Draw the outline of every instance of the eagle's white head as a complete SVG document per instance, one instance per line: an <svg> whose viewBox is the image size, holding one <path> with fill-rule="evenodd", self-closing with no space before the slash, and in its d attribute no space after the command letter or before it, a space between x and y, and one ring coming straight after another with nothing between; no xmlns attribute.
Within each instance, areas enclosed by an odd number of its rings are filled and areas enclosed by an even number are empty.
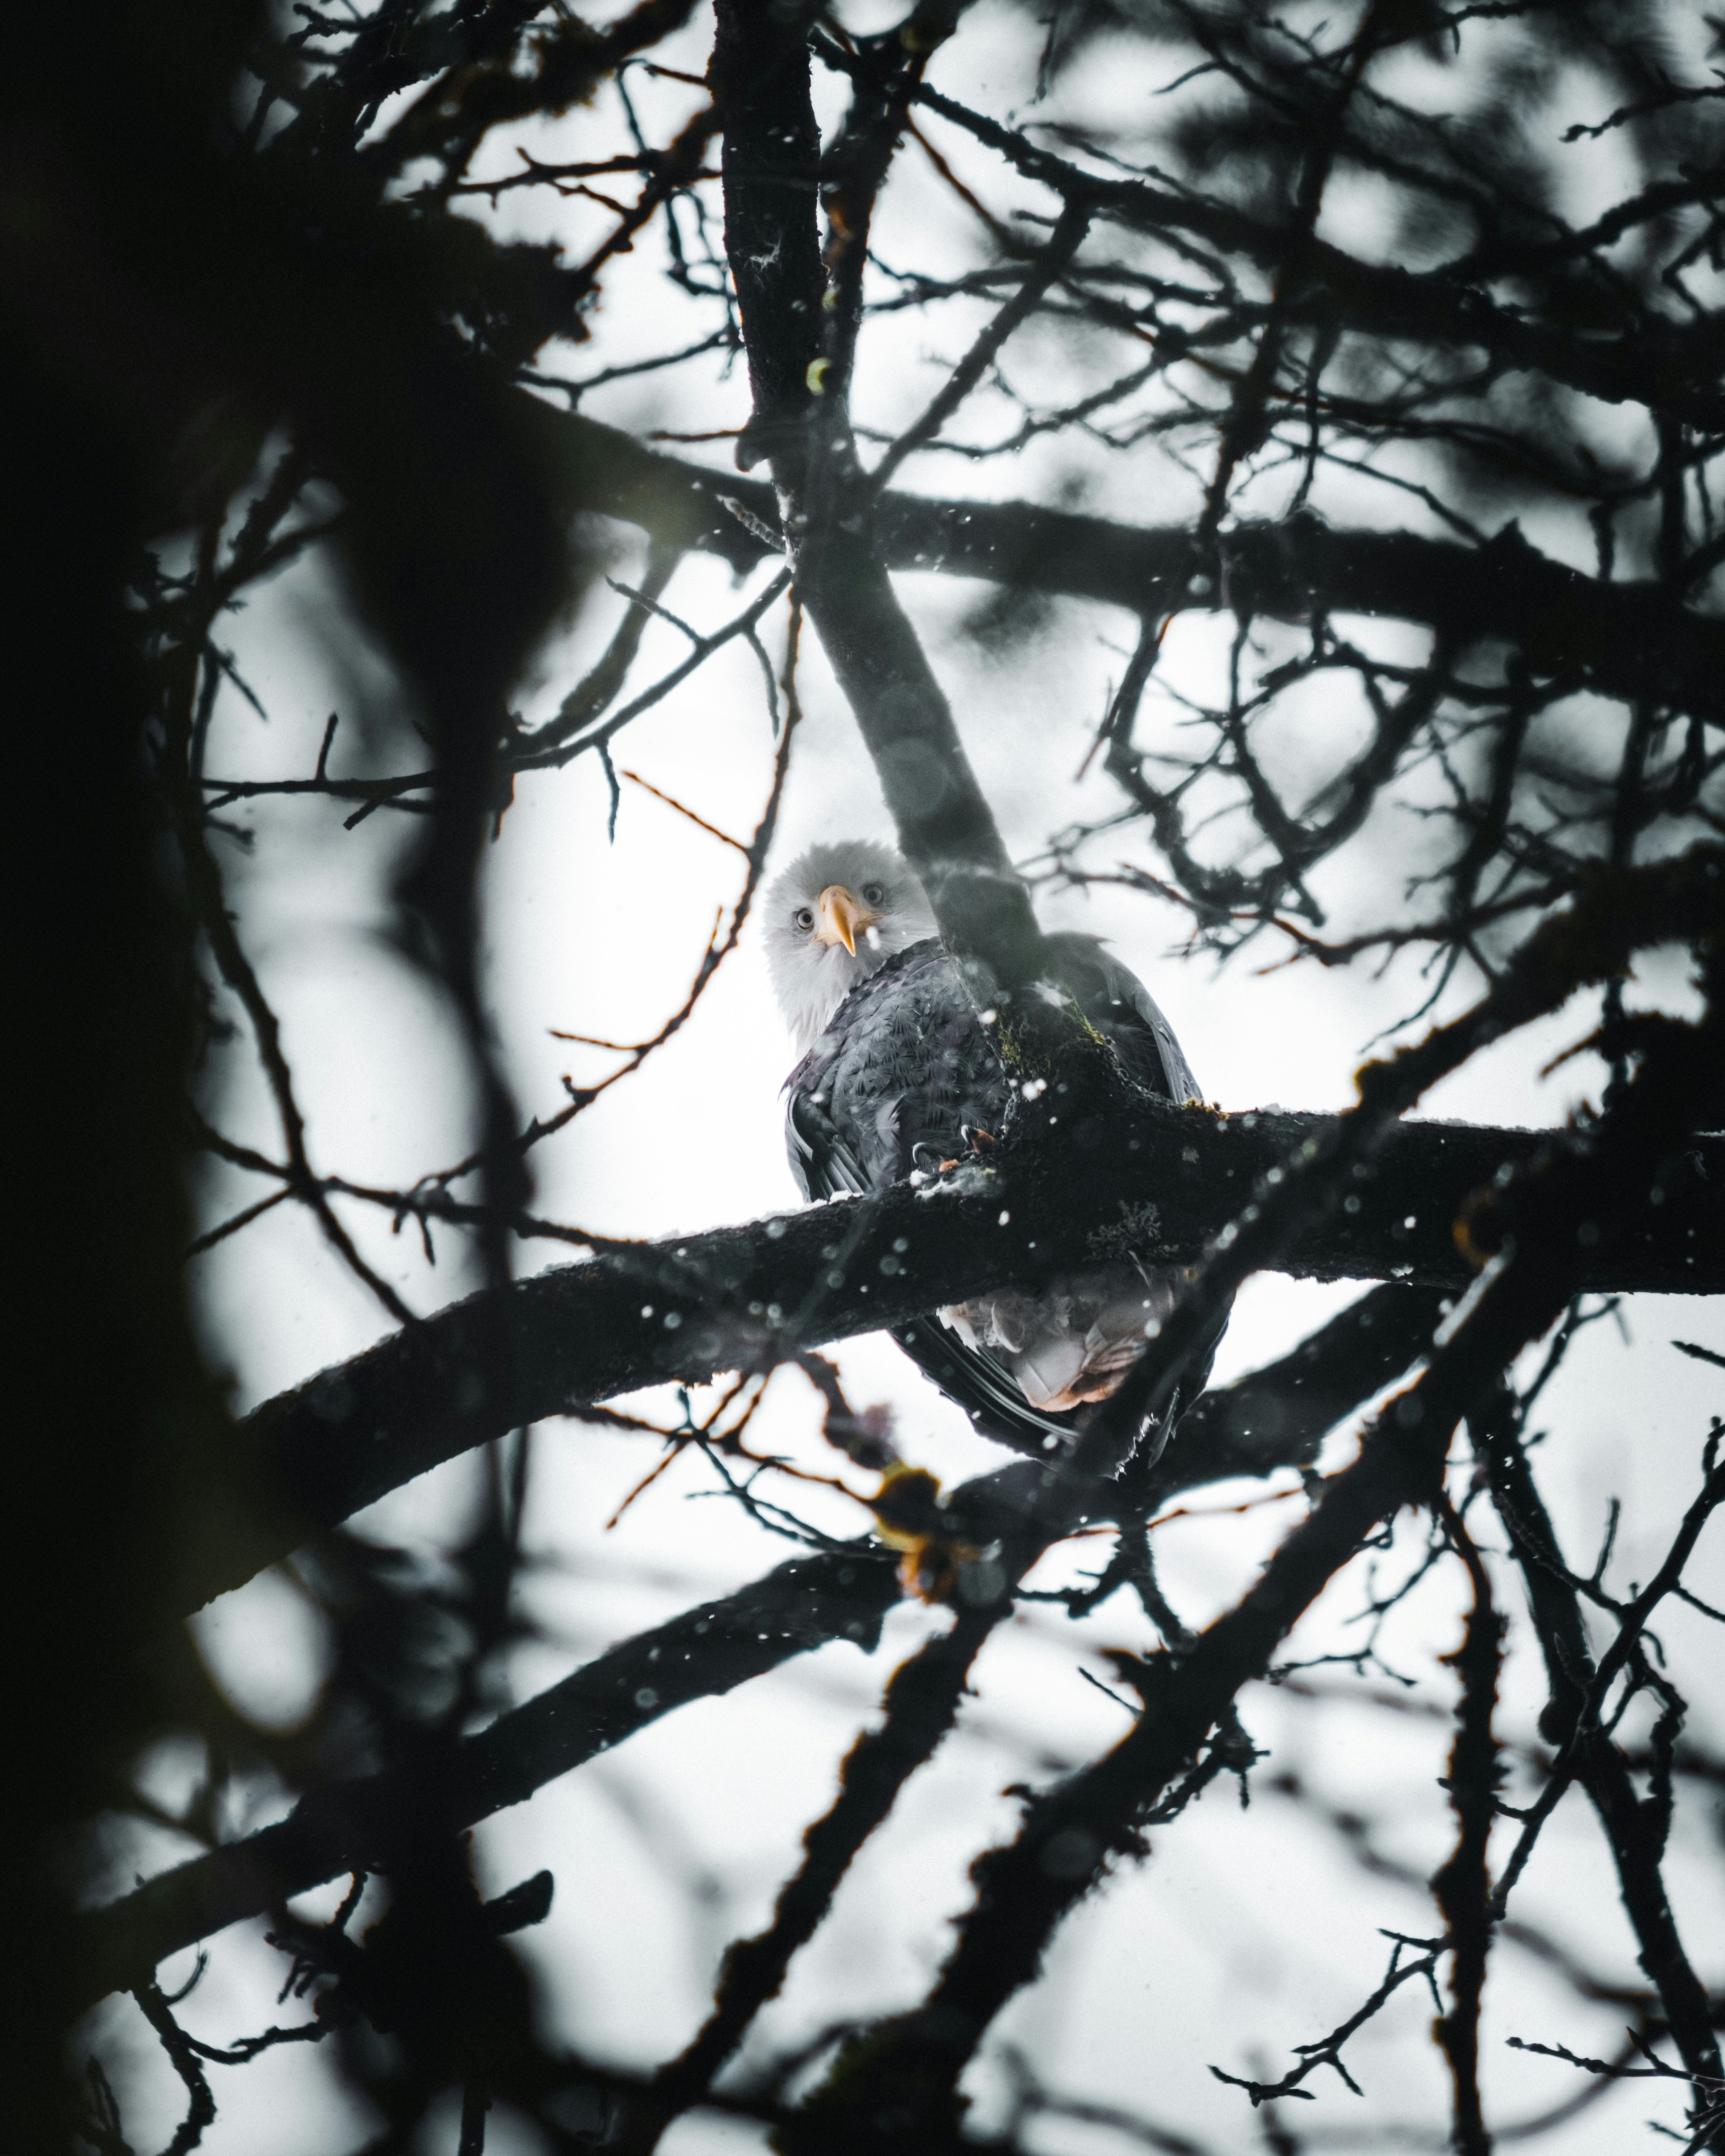
<svg viewBox="0 0 1725 2156"><path fill-rule="evenodd" d="M815 845L791 864L769 886L764 902L765 947L772 983L800 1056L809 1052L846 994L894 954L938 932L923 886L901 857L889 847L855 839Z"/></svg>

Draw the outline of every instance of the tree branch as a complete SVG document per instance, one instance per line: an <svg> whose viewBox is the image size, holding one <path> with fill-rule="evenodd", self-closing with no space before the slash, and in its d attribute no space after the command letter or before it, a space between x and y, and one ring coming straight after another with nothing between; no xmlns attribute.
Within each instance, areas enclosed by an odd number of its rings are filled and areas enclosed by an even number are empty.
<svg viewBox="0 0 1725 2156"><path fill-rule="evenodd" d="M1426 1351L1451 1296L1442 1286L1398 1282L1373 1289L1277 1362L1228 1386L1207 1391L1182 1412L1167 1449L1152 1468L1129 1462L1121 1483L1147 1514L1183 1490L1234 1476L1261 1476L1281 1466L1307 1467L1316 1460L1324 1435L1372 1393L1397 1377Z"/></svg>
<svg viewBox="0 0 1725 2156"><path fill-rule="evenodd" d="M659 1382L702 1382L717 1370L762 1368L803 1348L913 1320L930 1310L1129 1247L1151 1264L1189 1264L1298 1149L1335 1127L1333 1118L1276 1113L1233 1116L1147 1103L1111 1122L1077 1129L1067 1150L1003 1154L927 1185L655 1244L542 1273L506 1290L501 1313L511 1342L511 1387L506 1394L480 1386L473 1358L499 1308L488 1291L449 1307L257 1408L240 1428L241 1457L279 1496L279 1510L207 1553L189 1590L198 1602L235 1586L305 1539L433 1466L514 1428ZM1460 1291L1474 1277L1454 1240L1460 1209L1507 1164L1526 1165L1565 1135L1434 1123L1399 1126L1352 1194L1359 1203L1307 1229L1276 1262L1297 1277L1404 1280ZM1698 1138L1674 1155L1660 1204L1614 1228L1587 1251L1580 1283L1588 1291L1718 1292L1725 1285L1725 1221L1714 1194L1725 1176L1725 1138Z"/></svg>
<svg viewBox="0 0 1725 2156"><path fill-rule="evenodd" d="M1686 2067L1693 2074L1717 2076L1721 2060L1706 1989L1684 1950L1661 1870L1666 1831L1656 1803L1641 1799L1626 1755L1606 1728L1582 1726L1597 1672L1579 1601L1523 1448L1514 1396L1501 1388L1480 1405L1474 1418L1475 1447L1486 1466L1494 1502L1522 1573L1532 1616L1546 1664L1550 1698L1538 1721L1542 1735L1556 1747L1580 1746L1575 1771L1599 1818L1617 1872L1623 1908L1636 1938L1640 1964L1658 1991L1661 2008Z"/></svg>
<svg viewBox="0 0 1725 2156"><path fill-rule="evenodd" d="M1494 1604L1488 1570L1447 1496L1437 1508L1454 1547L1467 1567L1475 1596L1461 1645L1446 1661L1461 1680L1446 1784L1458 1828L1456 1846L1431 1884L1444 1918L1450 1951L1450 2010L1435 2024L1435 2034L1450 2063L1454 2094L1454 2143L1461 2156L1491 2156L1491 2141L1484 2124L1479 2077L1479 2024L1491 1931L1488 1848L1500 1776L1492 1719L1502 1668L1505 1625Z"/></svg>
<svg viewBox="0 0 1725 2156"><path fill-rule="evenodd" d="M1019 133L924 86L916 101L1003 155L1021 174L1046 185L1064 200L1081 195L1099 215L1154 238L1186 232L1228 255L1240 256L1273 273L1296 261L1304 273L1298 295L1283 300L1294 319L1321 326L1332 320L1373 337L1486 352L1517 367L1537 371L1607 403L1639 402L1710 432L1725 424L1725 403L1718 387L1721 326L1716 316L1682 324L1642 312L1635 326L1617 336L1576 336L1573 309L1589 310L1598 295L1559 259L1543 249L1521 262L1500 239L1492 263L1466 259L1425 272L1360 261L1334 245L1308 238L1288 218L1270 223L1213 197L1175 192L1138 180L1098 177L1057 157ZM1511 311L1490 297L1486 282L1519 270L1538 280L1551 309L1548 321L1534 307Z"/></svg>
<svg viewBox="0 0 1725 2156"><path fill-rule="evenodd" d="M1273 1650L1370 1532L1405 1505L1438 1499L1453 1430L1485 1398L1516 1354L1548 1328L1576 1286L1582 1224L1645 1181L1668 1132L1678 1127L1718 1046L1712 1026L1670 1037L1604 1117L1593 1158L1560 1163L1538 1180L1542 1204L1518 1219L1518 1245L1417 1382L1378 1417L1354 1464L1332 1479L1312 1515L1287 1537L1246 1594L1178 1656L1166 1652L1137 1667L1144 1710L1130 1732L1091 1767L1030 1800L1016 1840L988 1852L971 1868L977 1893L937 1983L923 2005L860 2036L841 2056L798 2128L783 2136L788 2156L843 2146L860 2150L891 2145L881 2123L914 2123L924 2148L945 2148L957 2142L957 2082L991 2021L1016 1991L1034 1979L1052 1933L1116 1856L1142 1854L1142 1830L1172 1783L1202 1774L1204 1747L1226 1742L1237 1692L1266 1670Z"/></svg>
<svg viewBox="0 0 1725 2156"><path fill-rule="evenodd" d="M796 1558L735 1594L698 1607L601 1656L462 1744L456 1771L457 1806L465 1825L516 1801L691 1699L721 1693L803 1651L840 1637L873 1645L882 1613L900 1594L887 1553L863 1542L851 1550ZM1140 1513L1179 1491L1239 1474L1261 1474L1313 1458L1326 1431L1420 1353L1436 1312L1436 1291L1396 1286L1375 1290L1283 1360L1194 1403L1154 1482L1134 1499ZM395 1778L385 1775L308 1796L285 1821L186 1863L83 1920L89 1998L141 1981L165 1956L364 1861L373 1826L389 1819L399 1793ZM955 1491L950 1510L994 1527L1035 1508L1042 1473L1019 1463ZM1206 1457L1201 1438L1235 1433Z"/></svg>
<svg viewBox="0 0 1725 2156"><path fill-rule="evenodd" d="M916 46L889 48L890 85L858 93L850 124L834 151L828 290L821 291L814 192L788 181L783 165L817 137L803 23L764 0L719 0L711 80L723 117L726 246L755 393L755 412L740 457L771 456L777 523L785 534L797 588L859 724L905 855L925 886L942 935L980 1002L1002 1005L999 1040L1011 1060L1018 1019L1038 1023L1035 998L1005 1009L1013 991L1050 972L1040 927L964 749L949 705L893 588L873 534L873 490L858 461L845 404L850 329L845 297L855 300L873 197L902 120L901 63L914 70ZM833 323L824 335L824 302L832 302Z"/></svg>
<svg viewBox="0 0 1725 2156"><path fill-rule="evenodd" d="M1303 620L1315 609L1388 616L1426 624L1456 646L1506 639L1522 649L1538 674L1567 675L1613 696L1641 697L1651 690L1716 720L1725 716L1725 621L1684 608L1659 583L1589 578L1538 552L1512 523L1483 547L1401 532L1333 530L1313 515L1230 529L1224 547L1201 548L1186 527L1138 527L1026 502L946 501L887 492L874 507L874 542L888 569L944 572L1106 603L1150 616L1217 606L1225 567L1230 590L1250 588L1255 612L1276 619ZM742 569L772 550L723 505L731 499L769 532L780 527L772 487L655 453L621 432L523 397L547 468L559 477L568 504L641 525L663 543L716 553Z"/></svg>
<svg viewBox="0 0 1725 2156"><path fill-rule="evenodd" d="M809 1647L843 1637L872 1648L885 1613L900 1594L889 1554L864 1546L843 1553L797 1557L736 1594L698 1607L619 1646L455 1747L449 1768L449 1825L458 1830L511 1804L693 1698L721 1695ZM121 1901L78 1918L77 1955L88 2001L147 1980L162 1958L230 1924L275 1909L289 1897L347 1871L373 1869L404 1806L411 1813L418 1762L305 1795L286 1820L160 1875Z"/></svg>

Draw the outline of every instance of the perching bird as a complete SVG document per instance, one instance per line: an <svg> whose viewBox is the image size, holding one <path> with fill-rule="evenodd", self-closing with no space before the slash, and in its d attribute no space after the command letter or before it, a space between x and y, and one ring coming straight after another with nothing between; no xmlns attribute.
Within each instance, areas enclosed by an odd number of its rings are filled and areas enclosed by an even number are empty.
<svg viewBox="0 0 1725 2156"><path fill-rule="evenodd" d="M924 890L905 860L886 846L857 839L814 846L778 877L765 897L765 939L770 975L801 1059L788 1081L787 1143L793 1173L808 1199L870 1191L968 1155L1005 1128L1013 1083L942 943ZM1181 1269L1138 1264L1127 1252L1104 1264L1050 1278L1036 1290L1009 1289L978 1297L894 1332L901 1344L986 1435L1034 1454L1063 1448L1083 1426L1088 1408L1111 1394L1173 1302L1184 1276ZM1179 1102L1196 1096L1196 1085L1168 1024L1137 978L1089 935L1060 932L1045 938L1060 981L1139 1086ZM1193 1398L1207 1375L1207 1356L1180 1389Z"/></svg>

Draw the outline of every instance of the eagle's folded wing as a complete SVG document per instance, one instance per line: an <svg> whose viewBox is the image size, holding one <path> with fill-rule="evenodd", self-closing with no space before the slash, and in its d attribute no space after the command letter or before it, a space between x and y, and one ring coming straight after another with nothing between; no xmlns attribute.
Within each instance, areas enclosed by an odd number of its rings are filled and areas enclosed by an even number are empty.
<svg viewBox="0 0 1725 2156"><path fill-rule="evenodd" d="M806 1197L815 1200L881 1188L908 1172L914 1161L964 1153L968 1128L1003 1130L1010 1109L1011 1086L949 961L937 944L925 942L900 952L851 991L788 1083L787 1144L792 1171ZM1033 1288L1001 1289L892 1330L895 1337L934 1383L962 1406L983 1435L1039 1458L1070 1445L1099 1401L1109 1396L1173 1305L1183 1278L1177 1269L1137 1264L1129 1254ZM1169 1025L1136 977L1091 936L1061 932L1048 938L1062 981L1139 1086L1178 1101L1195 1096L1196 1086ZM1206 1352L1180 1387L1188 1399L1204 1383L1211 1355ZM1223 1316L1209 1345L1211 1353L1227 1319Z"/></svg>

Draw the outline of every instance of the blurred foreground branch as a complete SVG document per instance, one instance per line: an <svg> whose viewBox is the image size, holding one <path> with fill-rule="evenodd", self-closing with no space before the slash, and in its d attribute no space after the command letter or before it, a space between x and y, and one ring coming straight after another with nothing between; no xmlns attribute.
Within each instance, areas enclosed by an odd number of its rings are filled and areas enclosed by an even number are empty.
<svg viewBox="0 0 1725 2156"><path fill-rule="evenodd" d="M831 1640L874 1645L883 1613L901 1594L890 1552L867 1538L841 1550L798 1556L748 1587L629 1640L459 1745L451 1800L460 1826L506 1807L693 1698L716 1696ZM1122 1517L1142 1519L1178 1492L1238 1475L1260 1476L1314 1460L1324 1434L1418 1358L1439 1315L1436 1291L1400 1286L1376 1288L1281 1362L1199 1397L1153 1475L1127 1479L1115 1501ZM164 1957L341 1873L375 1864L412 1769L314 1791L286 1820L162 1874L126 1898L83 1919L89 1995L139 1983ZM978 1536L1016 1530L1034 1507L1044 1471L1016 1465L955 1490L945 1509L952 1523Z"/></svg>

